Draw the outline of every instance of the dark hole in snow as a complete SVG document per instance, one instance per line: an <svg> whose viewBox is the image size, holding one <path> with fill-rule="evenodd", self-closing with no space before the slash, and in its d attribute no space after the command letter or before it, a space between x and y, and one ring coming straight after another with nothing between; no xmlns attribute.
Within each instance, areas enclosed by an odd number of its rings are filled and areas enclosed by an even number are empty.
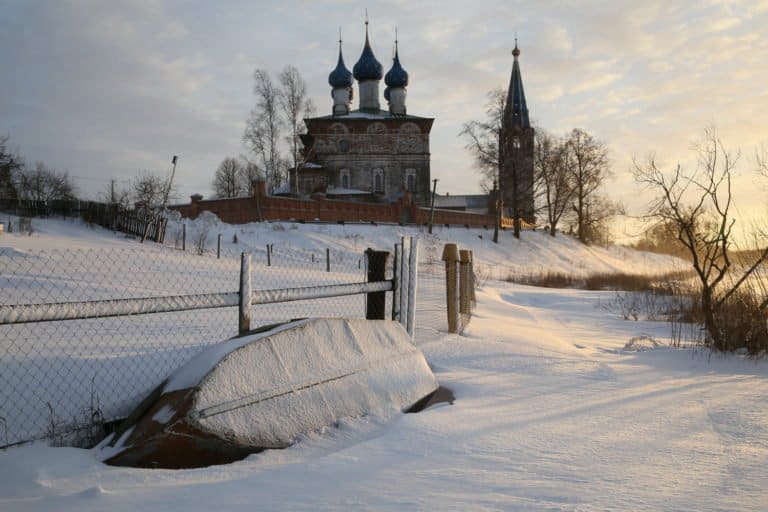
<svg viewBox="0 0 768 512"><path fill-rule="evenodd" d="M440 403L446 403L453 405L455 398L454 392L448 388L441 386L439 386L437 390L426 396L417 402L404 412L409 413L416 413L421 412L426 409Z"/></svg>

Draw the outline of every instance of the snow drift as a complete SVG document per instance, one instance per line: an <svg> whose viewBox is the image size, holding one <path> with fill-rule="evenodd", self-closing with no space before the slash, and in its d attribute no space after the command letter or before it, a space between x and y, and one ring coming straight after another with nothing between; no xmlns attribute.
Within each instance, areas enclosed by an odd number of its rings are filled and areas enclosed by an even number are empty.
<svg viewBox="0 0 768 512"><path fill-rule="evenodd" d="M108 464L168 468L197 467L234 461L261 449L287 447L302 435L333 424L343 417L360 416L371 413L386 415L406 410L437 389L437 382L421 352L414 346L405 330L397 322L354 319L308 319L268 327L243 337L232 339L203 351L178 370L148 396L112 437L103 443L102 456Z"/></svg>

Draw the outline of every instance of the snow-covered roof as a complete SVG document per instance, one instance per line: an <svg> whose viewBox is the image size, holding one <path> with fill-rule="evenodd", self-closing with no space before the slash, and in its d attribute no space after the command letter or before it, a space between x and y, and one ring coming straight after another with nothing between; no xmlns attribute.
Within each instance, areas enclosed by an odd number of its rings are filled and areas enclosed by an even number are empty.
<svg viewBox="0 0 768 512"><path fill-rule="evenodd" d="M437 195L435 197L435 206L439 208L487 208L488 196L483 194L478 194L474 195L447 195L443 196Z"/></svg>
<svg viewBox="0 0 768 512"><path fill-rule="evenodd" d="M362 190L349 188L333 187L330 186L326 188L326 194L341 195L368 195L372 192Z"/></svg>

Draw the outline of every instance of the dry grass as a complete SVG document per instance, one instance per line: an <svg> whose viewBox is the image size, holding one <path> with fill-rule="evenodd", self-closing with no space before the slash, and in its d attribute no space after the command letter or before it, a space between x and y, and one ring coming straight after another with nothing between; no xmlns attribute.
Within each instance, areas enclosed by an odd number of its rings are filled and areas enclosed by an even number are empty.
<svg viewBox="0 0 768 512"><path fill-rule="evenodd" d="M655 276L640 274L618 273L596 273L583 277L557 272L548 272L536 274L516 275L510 275L507 281L521 284L551 288L570 288L590 290L605 290L664 293L668 288L670 294L675 293L682 283L689 280L694 275L688 271L678 271Z"/></svg>
<svg viewBox="0 0 768 512"><path fill-rule="evenodd" d="M689 271L673 272L658 276L635 274L594 274L584 277L555 272L510 276L507 281L528 285L555 288L570 288L590 290L613 290L617 292L612 299L602 302L601 306L620 315L627 320L663 320L671 323L671 345L676 346L702 344L720 352L745 352L751 356L760 357L768 355L768 266L763 266L741 289L718 307L715 312L717 331L715 336L703 330L704 318L701 308L701 293L694 284L693 273ZM714 343L715 338L722 341Z"/></svg>

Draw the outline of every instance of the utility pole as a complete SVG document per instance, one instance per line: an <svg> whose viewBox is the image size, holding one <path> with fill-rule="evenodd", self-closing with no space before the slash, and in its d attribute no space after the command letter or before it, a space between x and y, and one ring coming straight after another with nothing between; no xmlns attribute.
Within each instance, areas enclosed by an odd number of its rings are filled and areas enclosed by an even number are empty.
<svg viewBox="0 0 768 512"><path fill-rule="evenodd" d="M428 233L432 235L432 230L434 218L434 207L436 191L437 182L440 180L436 179L433 179L433 185L431 201L430 214L428 229Z"/></svg>
<svg viewBox="0 0 768 512"><path fill-rule="evenodd" d="M175 173L176 165L178 160L178 156L174 155L172 159L172 173L165 190L163 199L162 210L164 211L166 207Z"/></svg>

